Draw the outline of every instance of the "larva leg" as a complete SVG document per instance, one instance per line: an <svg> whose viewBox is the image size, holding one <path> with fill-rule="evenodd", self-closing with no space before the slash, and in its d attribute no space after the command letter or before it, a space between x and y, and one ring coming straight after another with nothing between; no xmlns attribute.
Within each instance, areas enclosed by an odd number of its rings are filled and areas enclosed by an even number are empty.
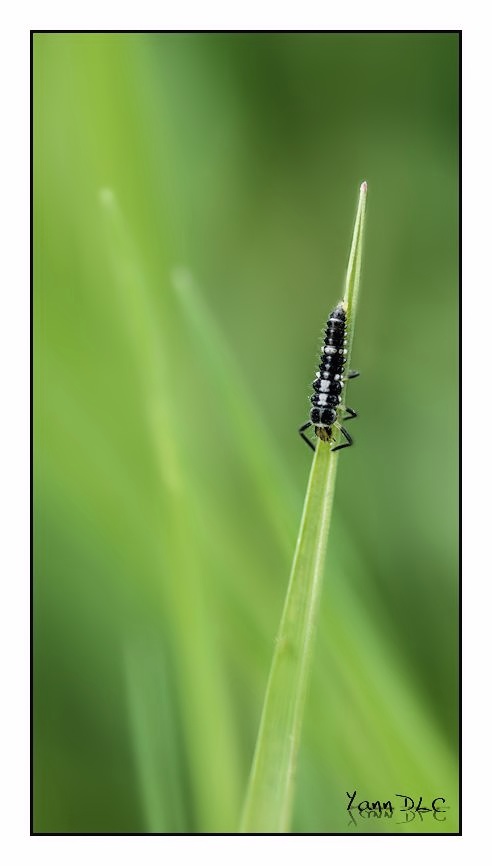
<svg viewBox="0 0 492 866"><path fill-rule="evenodd" d="M353 439L345 428L341 425L337 425L341 431L343 435L347 441L339 445L338 445L331 449L333 453L334 452L353 445Z"/></svg>
<svg viewBox="0 0 492 866"><path fill-rule="evenodd" d="M350 414L348 414L343 417L342 420L347 421L345 420L350 420L354 418L358 417L358 413L350 407L346 406L345 411Z"/></svg>
<svg viewBox="0 0 492 866"><path fill-rule="evenodd" d="M315 447L314 445L309 438L305 435L304 431L308 429L311 425L311 421L308 421L299 428L299 433L301 437L309 446L313 451L315 451Z"/></svg>

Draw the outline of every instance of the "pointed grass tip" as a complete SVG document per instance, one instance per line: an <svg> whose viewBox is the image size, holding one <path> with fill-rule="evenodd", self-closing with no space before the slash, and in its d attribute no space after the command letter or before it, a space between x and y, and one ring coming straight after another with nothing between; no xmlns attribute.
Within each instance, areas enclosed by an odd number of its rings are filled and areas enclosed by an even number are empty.
<svg viewBox="0 0 492 866"><path fill-rule="evenodd" d="M367 182L365 181L363 181L360 187L360 192L363 193L367 193Z"/></svg>

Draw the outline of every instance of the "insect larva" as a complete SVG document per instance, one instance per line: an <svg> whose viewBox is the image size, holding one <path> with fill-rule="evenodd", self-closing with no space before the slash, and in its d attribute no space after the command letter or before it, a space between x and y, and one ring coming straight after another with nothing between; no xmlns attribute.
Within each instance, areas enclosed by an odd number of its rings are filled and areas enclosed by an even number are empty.
<svg viewBox="0 0 492 866"><path fill-rule="evenodd" d="M340 429L346 441L332 449L334 451L351 446L354 440L338 420L338 411L341 407L343 390L346 380L359 376L358 371L349 371L348 376L343 376L347 352L347 329L345 304L341 301L331 313L328 319L325 331L325 337L321 352L320 364L313 385L314 392L311 398L312 407L309 420L299 428L299 432L304 441L315 451L315 445L304 433L313 424L315 434L323 441L330 441L333 437L333 428ZM357 413L349 407L344 407L347 414L341 420L347 420L357 417Z"/></svg>

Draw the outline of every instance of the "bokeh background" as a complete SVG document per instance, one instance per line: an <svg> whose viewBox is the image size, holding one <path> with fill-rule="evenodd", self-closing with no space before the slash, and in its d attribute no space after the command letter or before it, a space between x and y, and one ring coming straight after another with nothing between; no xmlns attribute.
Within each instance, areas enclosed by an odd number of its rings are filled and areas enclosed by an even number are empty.
<svg viewBox="0 0 492 866"><path fill-rule="evenodd" d="M296 434L307 413L323 323L342 292L359 184L368 180L367 232L353 362L363 375L350 385L350 402L361 414L351 427L357 446L341 456L314 666L302 740L293 828L295 832L456 832L458 825L458 525L457 480L459 36L443 33L36 34L33 38L34 108L34 496L35 518L34 631L34 830L38 832L234 832L238 824L312 456ZM446 797L446 814L348 819L346 790L365 800Z"/></svg>

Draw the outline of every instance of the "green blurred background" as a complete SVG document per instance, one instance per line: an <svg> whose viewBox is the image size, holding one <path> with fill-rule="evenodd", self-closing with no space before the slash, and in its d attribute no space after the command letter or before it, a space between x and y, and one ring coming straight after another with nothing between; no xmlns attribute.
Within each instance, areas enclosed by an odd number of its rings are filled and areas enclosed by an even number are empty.
<svg viewBox="0 0 492 866"><path fill-rule="evenodd" d="M369 181L367 231L353 361L363 376L350 385L350 402L361 414L352 427L357 446L341 456L314 665L300 755L293 832L456 832L458 824L457 368L458 364L458 116L459 36L452 33L158 33L150 34L34 34L34 353L35 357L34 828L36 832L228 832L237 828L311 460L296 431L306 416L324 320L342 293L359 184ZM444 822L431 815L348 820L346 790L363 799L396 799L396 793L448 800Z"/></svg>

